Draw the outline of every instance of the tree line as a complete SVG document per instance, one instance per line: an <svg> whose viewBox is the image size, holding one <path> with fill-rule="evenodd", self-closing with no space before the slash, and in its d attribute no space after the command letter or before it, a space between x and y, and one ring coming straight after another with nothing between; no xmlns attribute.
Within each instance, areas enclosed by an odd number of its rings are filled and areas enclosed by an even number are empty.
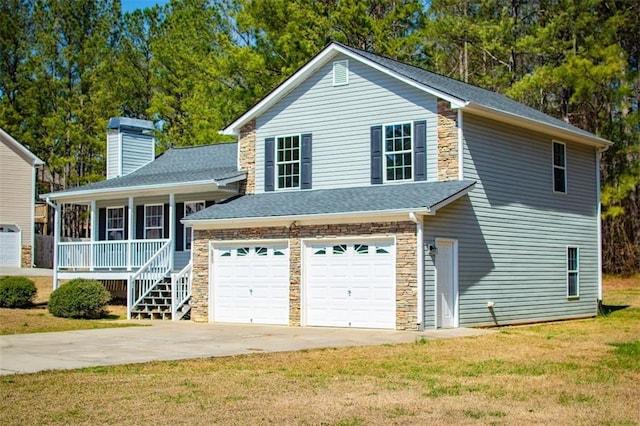
<svg viewBox="0 0 640 426"><path fill-rule="evenodd" d="M501 93L616 143L602 155L601 167L604 270L613 273L640 272L640 72L640 2L636 0L296 0L172 0L167 4L122 14L120 0L3 0L0 4L0 125L45 161L52 172L60 176L67 187L103 179L105 167L105 128L109 117L122 115L161 122L157 134L160 150L175 146L212 143L224 140L218 131L265 95L333 40L412 64Z"/></svg>

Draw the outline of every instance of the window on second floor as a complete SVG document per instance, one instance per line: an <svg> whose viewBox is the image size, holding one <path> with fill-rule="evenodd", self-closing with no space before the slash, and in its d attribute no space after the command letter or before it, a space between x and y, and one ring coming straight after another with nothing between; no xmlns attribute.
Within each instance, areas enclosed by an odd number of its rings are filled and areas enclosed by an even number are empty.
<svg viewBox="0 0 640 426"><path fill-rule="evenodd" d="M561 193L567 193L566 155L566 147L564 143L553 141L553 184L554 192Z"/></svg>
<svg viewBox="0 0 640 426"><path fill-rule="evenodd" d="M412 123L404 123L384 126L384 159L385 181L400 181L413 179L412 166L412 153L413 149L412 142Z"/></svg>
<svg viewBox="0 0 640 426"><path fill-rule="evenodd" d="M164 220L164 208L163 204L155 204L151 205L145 205L145 239L159 239L163 238Z"/></svg>
<svg viewBox="0 0 640 426"><path fill-rule="evenodd" d="M278 189L291 188L300 188L300 148L301 148L299 135L292 136L278 137L276 140L276 169L277 173L276 180Z"/></svg>
<svg viewBox="0 0 640 426"><path fill-rule="evenodd" d="M106 223L106 236L107 240L124 240L124 224L125 222L124 207L108 207L106 211L107 211Z"/></svg>

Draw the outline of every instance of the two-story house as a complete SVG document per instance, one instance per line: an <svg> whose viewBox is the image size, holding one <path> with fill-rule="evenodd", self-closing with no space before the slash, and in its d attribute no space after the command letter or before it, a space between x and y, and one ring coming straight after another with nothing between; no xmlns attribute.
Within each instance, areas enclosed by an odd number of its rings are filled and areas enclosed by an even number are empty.
<svg viewBox="0 0 640 426"><path fill-rule="evenodd" d="M498 325L595 316L600 297L599 154L610 142L495 93L373 54L333 42L272 92L223 130L238 137L239 143L176 149L125 170L123 164L140 156L126 154L127 136L142 135L149 124L120 119L112 123L109 168L122 172L106 181L48 196L52 202L90 204L93 234L90 241L58 243L57 278L87 275L126 282L131 317L152 317L169 309L174 320L189 309L193 321L403 329Z"/></svg>
<svg viewBox="0 0 640 426"><path fill-rule="evenodd" d="M595 316L600 295L599 154L610 142L500 95L370 53L333 43L223 131L238 136L238 168L247 174L245 194L201 211L183 220L194 229L192 316L194 320L321 326L410 329L507 324Z"/></svg>

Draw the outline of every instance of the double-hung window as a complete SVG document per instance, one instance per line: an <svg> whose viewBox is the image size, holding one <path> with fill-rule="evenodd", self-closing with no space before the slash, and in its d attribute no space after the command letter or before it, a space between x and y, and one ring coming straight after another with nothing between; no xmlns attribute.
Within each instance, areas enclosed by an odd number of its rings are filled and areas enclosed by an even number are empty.
<svg viewBox="0 0 640 426"><path fill-rule="evenodd" d="M567 297L574 298L579 296L579 251L578 247L567 247Z"/></svg>
<svg viewBox="0 0 640 426"><path fill-rule="evenodd" d="M276 140L276 167L277 173L276 180L278 189L300 188L300 174L301 166L300 162L301 154L300 134L291 136L278 137Z"/></svg>
<svg viewBox="0 0 640 426"><path fill-rule="evenodd" d="M145 205L145 239L159 239L163 238L164 216L164 208L163 204L155 204L151 205Z"/></svg>
<svg viewBox="0 0 640 426"><path fill-rule="evenodd" d="M566 144L554 141L553 144L553 184L554 192L561 193L566 193L567 191L566 154Z"/></svg>
<svg viewBox="0 0 640 426"><path fill-rule="evenodd" d="M107 207L106 234L107 240L124 240L124 207Z"/></svg>
<svg viewBox="0 0 640 426"><path fill-rule="evenodd" d="M184 202L184 218L199 211L205 208L205 201L192 201L190 202ZM184 230L184 250L191 250L192 244L192 228L185 225Z"/></svg>
<svg viewBox="0 0 640 426"><path fill-rule="evenodd" d="M412 154L413 149L412 144L412 123L401 123L401 124L384 125L384 168L386 181L402 181L413 179Z"/></svg>

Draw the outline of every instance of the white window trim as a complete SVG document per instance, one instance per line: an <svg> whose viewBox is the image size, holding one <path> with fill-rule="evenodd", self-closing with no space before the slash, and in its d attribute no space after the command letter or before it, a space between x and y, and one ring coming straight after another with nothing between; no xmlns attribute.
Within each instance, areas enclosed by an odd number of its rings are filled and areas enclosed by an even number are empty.
<svg viewBox="0 0 640 426"><path fill-rule="evenodd" d="M333 62L332 73L332 85L335 87L344 86L349 84L349 61L347 60L338 60ZM346 71L345 80L344 82L336 82L336 65L338 65L339 64L344 64L344 67Z"/></svg>
<svg viewBox="0 0 640 426"><path fill-rule="evenodd" d="M382 145L383 167L382 174L383 172L383 183L405 183L414 181L415 165L414 138L414 121L405 121L402 122L383 124L382 133ZM411 146L410 150L411 158L411 178L409 179L387 180L387 167L386 134L386 127L390 126L403 125L405 124L410 124L411 128ZM393 151L393 153L405 153L408 151L404 150L405 151Z"/></svg>
<svg viewBox="0 0 640 426"><path fill-rule="evenodd" d="M578 246L570 246L572 245L566 247L565 259L566 277L566 290L567 298L571 299L575 299L580 297L580 281L579 277L580 265L580 251ZM569 268L568 262L569 258L569 249L576 249L576 263L577 269L573 270ZM569 294L569 277L571 273L575 273L576 279L576 294L574 295Z"/></svg>
<svg viewBox="0 0 640 426"><path fill-rule="evenodd" d="M187 239L188 233L192 233L193 230L191 226L184 225L183 238L183 251L190 251L191 249L187 249ZM187 204L195 204L202 203L203 205L203 209L206 208L206 201L204 200L198 200L194 201L186 201L184 202L183 213L183 217L186 217L187 211L186 213ZM193 243L193 238L192 241Z"/></svg>
<svg viewBox="0 0 640 426"><path fill-rule="evenodd" d="M106 210L105 239L109 241L117 241L119 240L114 240L109 237L112 232L117 231L121 231L122 235L122 240L126 240L128 238L125 234L125 222L127 219L125 216L125 206L115 206L113 207L107 207ZM122 228L109 228L109 210L122 210L122 217L123 221L122 224Z"/></svg>
<svg viewBox="0 0 640 426"><path fill-rule="evenodd" d="M552 188L554 193L559 194L568 194L567 179L567 154L566 143L554 140L552 142L551 156L552 164ZM555 168L562 169L564 172L564 187L565 191L556 191L555 186L556 181L555 180ZM562 145L564 150L564 166L557 166L555 163L555 144Z"/></svg>
<svg viewBox="0 0 640 426"><path fill-rule="evenodd" d="M164 238L164 204L160 203L156 203L152 204L144 204L144 231L143 235L144 239L148 239L147 236L147 230L155 230L160 229L161 233L160 239ZM161 206L161 216L162 218L161 223L162 223L160 227L147 227L147 207L151 207L153 206Z"/></svg>
<svg viewBox="0 0 640 426"><path fill-rule="evenodd" d="M275 136L274 141L274 168L275 166L274 175L274 188L277 190L296 190L301 188L302 172L302 134L292 134ZM298 149L299 153L297 162L299 166L298 169L298 186L294 187L280 187L279 183L280 179L279 170L279 165L284 164L295 164L297 161L288 161L278 162L278 140L281 139L288 138L289 137L298 137L299 144Z"/></svg>

